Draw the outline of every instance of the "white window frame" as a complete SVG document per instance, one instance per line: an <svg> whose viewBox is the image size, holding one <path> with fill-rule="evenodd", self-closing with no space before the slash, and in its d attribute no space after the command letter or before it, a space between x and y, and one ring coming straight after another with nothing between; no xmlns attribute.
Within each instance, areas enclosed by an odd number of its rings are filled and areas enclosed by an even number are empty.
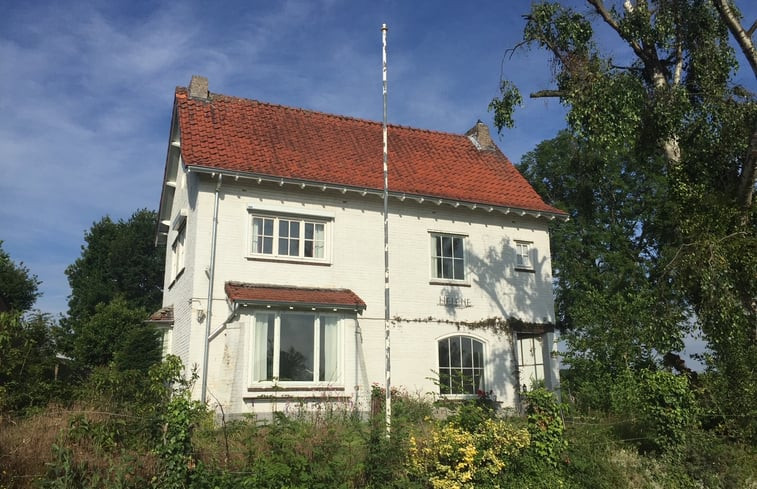
<svg viewBox="0 0 757 489"><path fill-rule="evenodd" d="M327 264L331 263L332 244L332 226L334 218L333 214L284 207L255 205L248 207L248 231L246 241L246 253L248 258L257 259ZM280 235L280 224L285 221L298 223L298 255L293 255L279 252L280 240L289 238ZM262 238L271 238L271 252L267 253L256 249L255 219L272 220L272 235L263 234ZM318 226L323 226L322 238L323 256L310 256L305 256L306 241L312 241L314 255L316 247L316 230ZM305 235L306 225L313 225L313 239L306 240Z"/></svg>
<svg viewBox="0 0 757 489"><path fill-rule="evenodd" d="M344 316L338 313L320 312L293 311L268 309L256 312L252 315L249 342L250 348L248 373L249 377L248 385L252 388L270 388L277 387L294 388L343 387L345 370L344 353ZM279 375L280 371L281 325L282 315L313 316L313 381L295 380L280 380ZM321 335L320 321L321 317L330 318L336 321L334 356L336 374L332 378L321 380L315 376L320 376L320 363L322 352L320 351ZM274 318L272 373L272 379L259 379L261 375L258 371L262 364L267 369L267 343L263 350L256 343L257 323L259 319L270 317Z"/></svg>
<svg viewBox="0 0 757 489"><path fill-rule="evenodd" d="M173 283L185 269L186 242L187 227L186 216L180 214L179 218L175 222L176 235L171 246L171 279Z"/></svg>
<svg viewBox="0 0 757 489"><path fill-rule="evenodd" d="M466 285L469 283L468 260L468 236L464 234L445 232L431 230L429 234L430 269L429 270L431 283L442 284L459 284ZM439 277L437 274L437 260L451 259L453 263L452 271L454 276L454 261L458 259L454 255L449 257L439 256L436 251L436 240L439 238L444 238L459 239L462 246L462 264L463 278L453 278Z"/></svg>
<svg viewBox="0 0 757 489"><path fill-rule="evenodd" d="M549 363L546 361L544 349L547 339L545 334L517 333L517 355L520 389L524 386L530 391L534 382L541 382L546 384L546 378L548 374Z"/></svg>
<svg viewBox="0 0 757 489"><path fill-rule="evenodd" d="M528 241L515 240L515 268L519 270L526 270L531 271L534 269L533 264L535 260L535 249L532 242Z"/></svg>
<svg viewBox="0 0 757 489"><path fill-rule="evenodd" d="M436 351L437 372L439 377L439 383L438 387L440 396L446 399L474 399L478 397L477 390L487 392L488 364L487 360L488 356L488 344L483 339L473 335L456 333L437 338L435 343ZM461 371L466 368L462 364L462 357L459 367L452 366L451 357L448 367L443 367L440 361L440 343L444 341L449 342L451 338L455 337L479 343L482 347L482 365L479 367L473 366L472 369L480 369L481 381L479 385L474 386L474 393L455 393L449 392L445 393L442 387L443 377L443 369L447 369L451 370L457 368ZM462 355L462 347L459 355Z"/></svg>

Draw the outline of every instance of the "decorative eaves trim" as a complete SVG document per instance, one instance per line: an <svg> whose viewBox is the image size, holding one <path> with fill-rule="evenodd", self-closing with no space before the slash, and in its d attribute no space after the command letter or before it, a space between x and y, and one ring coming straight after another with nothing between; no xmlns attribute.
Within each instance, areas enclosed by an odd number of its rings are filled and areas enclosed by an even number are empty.
<svg viewBox="0 0 757 489"><path fill-rule="evenodd" d="M362 196L371 195L383 197L383 191L378 189L366 188L289 178L245 172L232 171L187 164L187 171L207 174L214 178L217 174L230 177L237 181L241 178L255 181L259 184L263 182L275 183L280 186L287 185L298 186L302 189L309 188L319 189L323 191L330 190L340 191L343 195L348 192L360 194ZM569 219L569 215L537 210L503 206L441 198L436 196L422 195L389 191L389 196L402 201L409 199L421 203L427 202L439 205L445 204L455 207L463 206L473 210L479 209L489 212L496 211L506 215L511 213L522 217L527 215L538 219L543 218L549 221L557 219L565 221Z"/></svg>

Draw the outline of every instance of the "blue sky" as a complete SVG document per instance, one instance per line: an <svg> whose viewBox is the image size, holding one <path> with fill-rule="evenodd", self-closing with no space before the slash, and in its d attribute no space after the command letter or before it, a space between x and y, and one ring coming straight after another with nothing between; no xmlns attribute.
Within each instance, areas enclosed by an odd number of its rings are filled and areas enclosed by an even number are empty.
<svg viewBox="0 0 757 489"><path fill-rule="evenodd" d="M525 92L551 87L550 69L543 52L525 49L506 59L503 54L520 40L530 0L492 1L314 0L182 2L132 1L51 1L5 2L0 28L0 241L15 262L23 262L43 282L36 308L55 314L66 312L69 291L64 269L80 255L85 231L104 215L127 219L136 209L158 207L175 85L186 86L194 73L208 77L211 91L275 103L376 120L382 117L380 24L388 24L389 122L456 133L465 132L479 119L493 126L487 103L497 94L501 72ZM542 140L553 137L564 124L564 110L556 100L526 98L516 114L517 127L495 138L502 151L515 162ZM757 91L751 72L736 79ZM604 46L622 59L623 47Z"/></svg>

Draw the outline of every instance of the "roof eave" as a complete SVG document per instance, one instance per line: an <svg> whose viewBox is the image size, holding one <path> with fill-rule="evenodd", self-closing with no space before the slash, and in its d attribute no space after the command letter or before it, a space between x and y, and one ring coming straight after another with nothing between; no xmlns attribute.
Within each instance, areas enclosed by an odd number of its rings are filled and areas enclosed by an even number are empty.
<svg viewBox="0 0 757 489"><path fill-rule="evenodd" d="M232 302L239 304L243 307L254 306L264 306L267 308L285 308L315 310L347 310L362 313L366 308L366 304L343 304L321 303L307 303L291 301L276 301L257 299L232 299Z"/></svg>
<svg viewBox="0 0 757 489"><path fill-rule="evenodd" d="M346 185L301 179L288 178L250 172L236 171L198 165L186 165L187 171L208 174L213 178L217 174L233 178L236 180L241 179L256 180L258 184L263 182L298 186L302 189L309 188L315 188L323 191L330 190L338 191L344 194L348 192L357 193L363 196L369 195L383 196L383 191L379 189ZM458 207L462 206L473 210L480 209L490 213L496 211L503 214L515 214L522 217L527 215L538 219L543 218L549 221L558 219L566 222L569 218L568 213L563 213L537 209L532 209L515 206L504 206L481 202L474 202L458 200L429 195L416 194L404 192L389 191L389 196L402 201L409 199L421 203L427 202L439 205L443 204Z"/></svg>

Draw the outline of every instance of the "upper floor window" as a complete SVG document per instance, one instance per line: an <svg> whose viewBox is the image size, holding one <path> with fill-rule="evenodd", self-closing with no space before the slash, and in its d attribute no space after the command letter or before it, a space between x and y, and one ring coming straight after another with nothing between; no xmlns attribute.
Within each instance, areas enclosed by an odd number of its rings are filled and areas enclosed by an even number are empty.
<svg viewBox="0 0 757 489"><path fill-rule="evenodd" d="M516 243L516 260L515 264L516 268L529 270L533 270L532 255L533 251L532 242L518 241Z"/></svg>
<svg viewBox="0 0 757 489"><path fill-rule="evenodd" d="M431 233L432 261L432 278L445 281L465 281L465 236L459 235L435 233Z"/></svg>
<svg viewBox="0 0 757 489"><path fill-rule="evenodd" d="M327 260L327 220L308 217L264 215L252 215L252 227L250 251L252 255L276 258L288 258L321 261Z"/></svg>
<svg viewBox="0 0 757 489"><path fill-rule="evenodd" d="M186 219L184 218L178 226L177 234L172 244L171 251L171 273L172 271L171 279L174 280L181 274L185 267L185 250L186 228Z"/></svg>
<svg viewBox="0 0 757 489"><path fill-rule="evenodd" d="M475 395L479 389L485 391L484 376L484 346L482 342L468 336L458 335L445 338L438 341L439 386L441 395Z"/></svg>
<svg viewBox="0 0 757 489"><path fill-rule="evenodd" d="M253 332L251 381L255 383L262 382L332 384L342 382L341 339L341 322L338 316L329 314L285 312L256 313Z"/></svg>

